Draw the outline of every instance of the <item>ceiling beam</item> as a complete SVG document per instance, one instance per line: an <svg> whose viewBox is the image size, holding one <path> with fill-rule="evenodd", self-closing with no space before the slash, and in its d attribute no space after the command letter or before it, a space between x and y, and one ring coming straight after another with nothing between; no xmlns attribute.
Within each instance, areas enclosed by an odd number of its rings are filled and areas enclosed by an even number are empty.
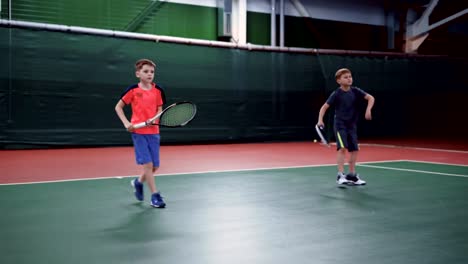
<svg viewBox="0 0 468 264"><path fill-rule="evenodd" d="M432 13L434 9L438 4L439 0L431 0L426 9L420 18L413 23L407 26L406 37L405 52L410 53L416 53L419 47L429 35L430 31L464 15L468 14L468 8L467 8L435 23L429 25L429 17Z"/></svg>

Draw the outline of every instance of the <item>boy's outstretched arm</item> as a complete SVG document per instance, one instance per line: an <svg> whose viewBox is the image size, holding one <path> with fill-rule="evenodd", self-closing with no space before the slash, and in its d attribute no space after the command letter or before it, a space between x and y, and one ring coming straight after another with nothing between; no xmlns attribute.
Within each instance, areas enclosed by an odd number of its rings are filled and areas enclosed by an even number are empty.
<svg viewBox="0 0 468 264"><path fill-rule="evenodd" d="M132 125L125 115L123 108L125 105L125 103L121 100L119 100L115 107L115 110L118 116L122 122L127 131L131 132L134 130Z"/></svg>
<svg viewBox="0 0 468 264"><path fill-rule="evenodd" d="M323 118L326 112L329 107L329 104L325 103L321 108L319 112L318 122L317 125L320 126L324 126Z"/></svg>
<svg viewBox="0 0 468 264"><path fill-rule="evenodd" d="M371 120L372 118L372 116L371 111L374 105L375 99L372 95L368 94L364 97L368 102L365 114L365 119L367 120Z"/></svg>

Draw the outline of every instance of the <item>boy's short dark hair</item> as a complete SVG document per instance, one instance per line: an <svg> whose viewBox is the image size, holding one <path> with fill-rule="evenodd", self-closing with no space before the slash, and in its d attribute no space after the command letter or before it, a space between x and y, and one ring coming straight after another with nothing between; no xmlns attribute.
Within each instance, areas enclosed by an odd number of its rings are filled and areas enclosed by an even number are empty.
<svg viewBox="0 0 468 264"><path fill-rule="evenodd" d="M335 74L335 79L338 80L342 75L347 73L351 74L351 71L349 69L345 68L342 68L338 70Z"/></svg>
<svg viewBox="0 0 468 264"><path fill-rule="evenodd" d="M149 65L155 68L156 70L156 64L152 61L148 59L142 59L138 60L135 64L135 68L137 72L138 71L145 65Z"/></svg>

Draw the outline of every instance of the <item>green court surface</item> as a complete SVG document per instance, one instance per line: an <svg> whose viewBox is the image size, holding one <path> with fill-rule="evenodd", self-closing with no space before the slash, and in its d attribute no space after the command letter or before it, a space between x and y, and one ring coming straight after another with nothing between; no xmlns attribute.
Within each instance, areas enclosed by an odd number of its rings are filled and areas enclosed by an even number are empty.
<svg viewBox="0 0 468 264"><path fill-rule="evenodd" d="M36 263L59 264L86 263L204 263L373 263L468 263L468 167L410 162L389 162L364 165L358 168L361 175L368 182L368 186L339 188L335 184L335 166L330 166L176 175L157 178L157 182L168 205L167 209L152 209L147 202L135 202L128 178L0 186L0 264ZM443 173L460 175L451 178Z"/></svg>

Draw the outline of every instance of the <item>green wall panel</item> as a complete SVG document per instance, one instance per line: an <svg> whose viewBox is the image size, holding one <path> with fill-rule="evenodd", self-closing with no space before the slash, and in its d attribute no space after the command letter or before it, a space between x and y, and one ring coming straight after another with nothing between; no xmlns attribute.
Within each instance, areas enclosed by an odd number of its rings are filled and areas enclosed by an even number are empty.
<svg viewBox="0 0 468 264"><path fill-rule="evenodd" d="M66 1L58 0L16 0L12 2L13 20L21 20L59 24L110 29L121 30L146 6L149 1L112 0L99 0L95 1L89 0L70 0Z"/></svg>
<svg viewBox="0 0 468 264"><path fill-rule="evenodd" d="M0 11L0 18L3 19L8 19L8 1L6 1L2 0L0 6L1 10Z"/></svg>
<svg viewBox="0 0 468 264"><path fill-rule="evenodd" d="M19 20L89 27L125 31L134 20L141 18L134 31L144 33L214 40L217 38L216 31L217 20L215 8L170 3L145 0L69 0L65 1L61 0L15 0L12 5L13 19ZM150 6L154 6L149 13L143 12Z"/></svg>
<svg viewBox="0 0 468 264"><path fill-rule="evenodd" d="M200 6L176 4L166 4L161 4L161 8L151 16L147 18L138 30L138 32L181 37L213 40L217 40L217 13L215 8L204 7Z"/></svg>
<svg viewBox="0 0 468 264"><path fill-rule="evenodd" d="M252 12L247 12L247 42L259 45L270 45L271 38L270 35L271 28L270 27L270 15L260 13Z"/></svg>

